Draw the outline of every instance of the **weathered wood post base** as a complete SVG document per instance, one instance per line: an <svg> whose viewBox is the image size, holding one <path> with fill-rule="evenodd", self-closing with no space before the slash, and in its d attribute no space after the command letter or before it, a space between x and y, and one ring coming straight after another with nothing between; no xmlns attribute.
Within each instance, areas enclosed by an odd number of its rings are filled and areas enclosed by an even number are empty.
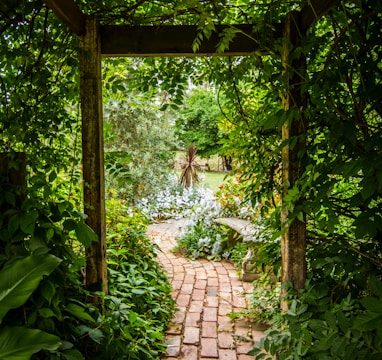
<svg viewBox="0 0 382 360"><path fill-rule="evenodd" d="M106 239L105 200L104 175L104 149L103 140L101 74L101 60L99 28L96 18L88 16L85 21L86 32L80 39L80 77L81 99L82 123L83 174L84 188L84 204L87 217L86 223L97 233L99 241L91 244L86 250L86 287L93 290L98 290L107 293Z"/></svg>
<svg viewBox="0 0 382 360"><path fill-rule="evenodd" d="M288 121L283 125L282 132L282 140L285 141L297 138L295 146L285 145L282 151L283 181L284 186L283 195L283 199L287 195L289 190L294 186L303 173L303 168L301 162L301 155L305 148L305 138L304 138L306 122L304 115L301 111L304 107L305 103L305 98L301 91L301 86L304 81L303 77L306 69L306 60L303 55L296 59L290 60L290 48L294 49L299 46L301 38L303 34L299 24L299 17L297 13L289 13L285 23L283 38L284 37L283 58L286 92L282 101L284 110L296 109L296 113L300 113L299 117ZM289 224L289 211L285 207L282 212L282 225L284 228L281 244L282 266L282 284L291 283L294 289L299 290L304 288L306 279L306 223L296 218ZM287 310L286 293L285 287L282 293L282 300L281 305L284 310ZM305 220L305 214L302 219Z"/></svg>

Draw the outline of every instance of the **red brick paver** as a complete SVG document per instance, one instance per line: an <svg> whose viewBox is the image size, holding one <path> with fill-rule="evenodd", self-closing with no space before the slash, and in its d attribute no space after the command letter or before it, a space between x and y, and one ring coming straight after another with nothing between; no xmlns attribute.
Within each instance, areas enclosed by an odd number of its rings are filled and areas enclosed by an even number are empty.
<svg viewBox="0 0 382 360"><path fill-rule="evenodd" d="M251 294L253 289L252 284L242 282L232 264L225 261L219 262L202 259L194 260L186 259L180 254L170 252L176 245L176 237L179 233L179 228L182 223L176 221L151 225L148 230L148 234L152 240L159 248L157 260L166 271L173 288L172 294L177 304L177 310L167 332L166 340L168 345L167 354L163 359L168 360L182 359L186 360L215 359L238 360L253 359L255 358L246 354L252 348L253 342L259 340L263 335L264 327L258 324L252 324L246 319L240 318L232 321L227 315L232 311L238 312L248 307L248 294Z"/></svg>

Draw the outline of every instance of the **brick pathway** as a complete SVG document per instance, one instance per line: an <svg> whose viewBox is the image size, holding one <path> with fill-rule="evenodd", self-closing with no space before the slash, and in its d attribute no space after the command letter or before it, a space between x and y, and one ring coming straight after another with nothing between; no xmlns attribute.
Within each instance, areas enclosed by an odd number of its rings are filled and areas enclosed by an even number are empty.
<svg viewBox="0 0 382 360"><path fill-rule="evenodd" d="M253 341L259 340L263 335L264 327L258 324L254 324L243 318L232 320L225 315L233 311L239 311L247 307L249 298L252 292L252 283L241 282L233 265L227 261L217 262L203 259L191 260L170 251L176 246L175 238L179 231L182 221L169 222L151 225L148 229L148 234L161 250L158 254L158 260L167 273L173 289L173 296L177 304L177 310L168 330L166 338L168 343L167 356L163 359L172 360L178 359L191 360L208 359L212 358L230 360L251 360L255 358L246 354L252 347Z"/></svg>

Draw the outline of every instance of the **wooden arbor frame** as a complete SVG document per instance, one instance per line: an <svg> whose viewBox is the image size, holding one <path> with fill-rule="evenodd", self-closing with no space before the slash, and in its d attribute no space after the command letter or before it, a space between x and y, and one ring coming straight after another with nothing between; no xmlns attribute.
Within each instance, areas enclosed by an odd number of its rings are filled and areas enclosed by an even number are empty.
<svg viewBox="0 0 382 360"><path fill-rule="evenodd" d="M216 47L219 39L217 33L202 43L198 52L192 51L192 44L197 34L197 28L193 26L162 26L158 27L100 26L96 18L83 14L73 0L43 0L80 38L81 51L80 58L80 75L82 126L83 167L85 212L88 216L87 223L98 234L99 242L95 242L87 249L86 286L102 285L103 292L107 293L106 252L105 199L104 178L104 147L103 140L101 78L101 56L244 56L260 50L252 39L256 38L251 25L234 25L249 36L238 33L228 50L223 53L216 53ZM301 11L289 13L284 23L275 25L273 36L284 39L283 63L285 70L285 80L290 90L282 100L285 111L292 108L301 109L306 104L300 86L305 67L306 60L303 56L290 62L289 53L289 43L294 48L298 47L310 26L340 1L338 0L310 0ZM303 289L306 277L306 224L296 219L288 227L282 238L282 283L291 282L295 289ZM297 154L305 147L304 143L300 142L292 149L286 146L282 149L284 196L301 175L302 171ZM284 125L282 133L283 140L303 135L307 119L297 119ZM284 211L282 221L287 224L288 213ZM217 32L223 30L225 26L219 26Z"/></svg>

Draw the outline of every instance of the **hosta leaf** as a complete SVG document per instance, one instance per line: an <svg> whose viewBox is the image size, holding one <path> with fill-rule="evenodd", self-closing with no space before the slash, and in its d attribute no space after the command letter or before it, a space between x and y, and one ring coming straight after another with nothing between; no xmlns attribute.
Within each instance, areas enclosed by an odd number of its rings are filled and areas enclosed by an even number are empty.
<svg viewBox="0 0 382 360"><path fill-rule="evenodd" d="M46 254L45 255L31 256L17 261L8 266L0 271L0 321L9 310L23 305L37 287L44 275L48 275L59 265L62 260L52 255Z"/></svg>
<svg viewBox="0 0 382 360"><path fill-rule="evenodd" d="M58 337L36 329L30 329L22 327L6 327L0 330L0 359L19 360L28 360L34 354L42 350L46 350L53 351L59 348L61 341Z"/></svg>

